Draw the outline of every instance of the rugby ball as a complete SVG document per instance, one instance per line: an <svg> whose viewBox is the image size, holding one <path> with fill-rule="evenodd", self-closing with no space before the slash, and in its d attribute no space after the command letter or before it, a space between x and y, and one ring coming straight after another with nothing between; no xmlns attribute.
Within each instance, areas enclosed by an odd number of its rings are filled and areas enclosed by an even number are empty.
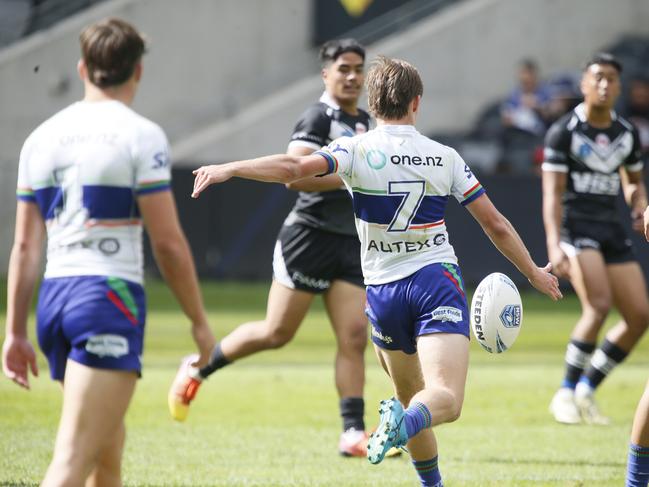
<svg viewBox="0 0 649 487"><path fill-rule="evenodd" d="M521 297L515 285L510 278L501 273L492 273L485 277L477 287L471 301L470 318L471 326L474 335L479 344L487 351L491 353L501 353L507 350L512 346L518 335L522 324L523 312Z"/></svg>

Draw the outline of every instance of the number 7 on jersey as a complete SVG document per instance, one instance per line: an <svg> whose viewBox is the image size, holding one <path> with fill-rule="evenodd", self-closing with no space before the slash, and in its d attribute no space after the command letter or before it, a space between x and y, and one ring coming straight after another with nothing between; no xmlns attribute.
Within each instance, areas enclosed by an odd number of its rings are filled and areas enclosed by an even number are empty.
<svg viewBox="0 0 649 487"><path fill-rule="evenodd" d="M394 216L387 229L388 232L402 232L407 231L409 226L421 204L425 191L425 181L421 180L413 181L390 181L388 184L388 195L398 195L403 196L401 202L396 211Z"/></svg>

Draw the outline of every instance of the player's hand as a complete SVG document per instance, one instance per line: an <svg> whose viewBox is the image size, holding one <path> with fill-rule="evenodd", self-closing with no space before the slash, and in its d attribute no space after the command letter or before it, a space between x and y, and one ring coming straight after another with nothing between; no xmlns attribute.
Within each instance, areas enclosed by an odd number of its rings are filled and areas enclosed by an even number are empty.
<svg viewBox="0 0 649 487"><path fill-rule="evenodd" d="M556 301L563 297L559 287L558 278L551 273L553 264L549 263L543 268L537 268L533 275L529 278L529 282L539 291L548 296L553 300Z"/></svg>
<svg viewBox="0 0 649 487"><path fill-rule="evenodd" d="M36 354L30 342L25 338L16 337L9 335L5 338L2 350L2 365L3 373L10 379L20 386L30 390L28 373L30 368L33 376L38 376L38 367L36 361Z"/></svg>
<svg viewBox="0 0 649 487"><path fill-rule="evenodd" d="M548 247L548 254L550 262L552 266L553 273L558 277L568 278L570 274L570 262L567 256L563 250L557 245L553 245Z"/></svg>
<svg viewBox="0 0 649 487"><path fill-rule="evenodd" d="M201 192L206 189L210 185L226 181L232 177L232 175L227 164L218 164L216 165L203 166L193 171L195 178L193 190L191 197L197 199Z"/></svg>
<svg viewBox="0 0 649 487"><path fill-rule="evenodd" d="M644 219L643 217L644 223L644 234L647 241L649 241L649 206L648 206L644 213Z"/></svg>
<svg viewBox="0 0 649 487"><path fill-rule="evenodd" d="M216 344L216 340L209 326L206 323L192 324L192 335L199 352L199 360L192 366L199 367L203 367L208 363L212 352Z"/></svg>
<svg viewBox="0 0 649 487"><path fill-rule="evenodd" d="M646 235L646 225L645 222L647 217L643 218L643 212L638 210L633 209L631 212L631 218L632 230L638 233Z"/></svg>

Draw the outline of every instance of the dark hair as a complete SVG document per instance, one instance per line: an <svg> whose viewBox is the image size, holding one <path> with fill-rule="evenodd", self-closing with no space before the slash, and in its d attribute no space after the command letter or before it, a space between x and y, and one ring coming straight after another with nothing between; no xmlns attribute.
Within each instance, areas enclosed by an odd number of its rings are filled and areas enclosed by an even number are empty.
<svg viewBox="0 0 649 487"><path fill-rule="evenodd" d="M86 65L90 82L100 88L106 88L119 85L125 82L132 76L136 66L146 49L144 37L130 24L117 18L108 18L84 28L79 37L83 59Z"/></svg>
<svg viewBox="0 0 649 487"><path fill-rule="evenodd" d="M525 69L530 71L537 72L538 71L538 67L537 62L530 58L524 58L519 62L519 66L521 69Z"/></svg>
<svg viewBox="0 0 649 487"><path fill-rule="evenodd" d="M352 52L358 54L365 61L365 49L357 40L350 38L345 39L337 39L329 41L322 45L319 55L320 60L323 66L329 63L335 62L340 55L348 52Z"/></svg>
<svg viewBox="0 0 649 487"><path fill-rule="evenodd" d="M613 66L620 74L622 71L622 65L616 58L613 54L605 52L598 52L591 57L584 65L583 71L589 70L587 69L594 64L607 65Z"/></svg>
<svg viewBox="0 0 649 487"><path fill-rule="evenodd" d="M412 65L402 60L379 56L369 70L366 80L366 87L368 94L368 103L370 111L378 118L393 120L407 116L409 103L416 97L423 94L423 84L417 69Z"/></svg>

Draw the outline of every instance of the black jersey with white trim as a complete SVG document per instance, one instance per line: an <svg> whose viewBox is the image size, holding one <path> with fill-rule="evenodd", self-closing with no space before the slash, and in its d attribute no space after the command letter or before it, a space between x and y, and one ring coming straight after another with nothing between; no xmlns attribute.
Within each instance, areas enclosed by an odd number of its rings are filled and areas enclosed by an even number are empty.
<svg viewBox="0 0 649 487"><path fill-rule="evenodd" d="M597 221L620 221L615 201L620 190L620 180L619 169L623 166L629 172L642 171L641 148L638 133L633 125L613 112L611 125L604 129L595 128L586 121L584 105L581 104L550 127L545 140L543 171L551 171L568 173L566 189L563 195L563 220L574 219Z"/></svg>
<svg viewBox="0 0 649 487"><path fill-rule="evenodd" d="M306 147L317 150L342 136L351 136L367 132L369 128L370 118L368 113L359 109L357 115L351 115L343 111L325 91L318 102L308 107L297 122L288 147ZM300 192L295 205L288 217L286 222L299 223L333 233L356 236L351 198L341 184L341 189L322 192Z"/></svg>

